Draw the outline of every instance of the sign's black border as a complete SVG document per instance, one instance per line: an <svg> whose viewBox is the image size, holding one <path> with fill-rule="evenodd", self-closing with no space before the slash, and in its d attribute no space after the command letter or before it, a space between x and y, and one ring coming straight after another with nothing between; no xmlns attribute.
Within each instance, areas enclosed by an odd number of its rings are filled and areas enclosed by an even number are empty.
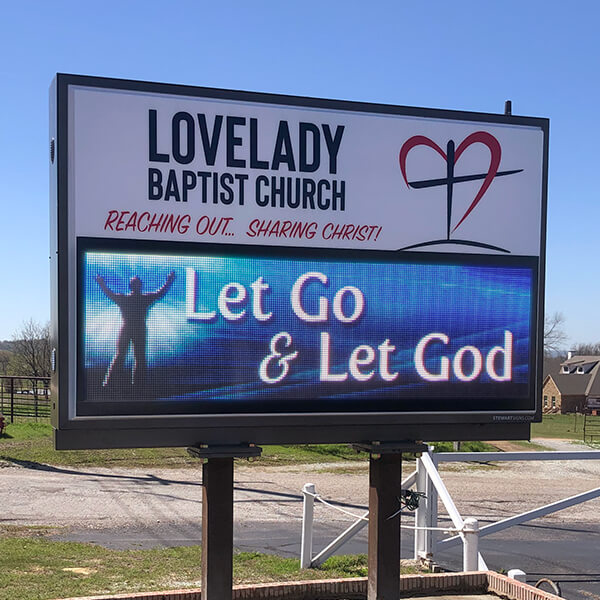
<svg viewBox="0 0 600 600"><path fill-rule="evenodd" d="M56 443L59 448L162 446L183 446L201 442L217 444L244 443L314 443L363 441L503 439L523 439L529 437L529 421L541 421L542 345L545 268L549 121L543 118L387 105L271 94L64 74L57 74L50 89L50 138L55 141L56 156L50 167L51 223L51 252L52 338L57 367L52 379L53 406L52 421L56 431ZM69 353L78 350L70 347L68 320L77 310L68 304L68 230L67 213L68 191L68 91L71 86L186 96L378 114L401 115L424 118L527 126L540 129L543 134L541 249L538 267L536 338L533 342L535 361L532 372L532 410L496 414L488 412L413 414L344 414L254 415L201 417L201 422L188 416L160 416L149 418L74 417L69 414L69 397L77 390L70 390Z"/></svg>

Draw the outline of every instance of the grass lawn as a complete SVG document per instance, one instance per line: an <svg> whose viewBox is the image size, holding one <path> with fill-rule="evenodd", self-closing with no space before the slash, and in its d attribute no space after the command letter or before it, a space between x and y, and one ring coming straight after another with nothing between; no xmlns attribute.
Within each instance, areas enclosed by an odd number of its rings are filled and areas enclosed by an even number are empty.
<svg viewBox="0 0 600 600"><path fill-rule="evenodd" d="M546 451L551 449L544 445L545 444L534 443L526 441L521 441L517 440L515 441L511 441L511 443L527 451Z"/></svg>
<svg viewBox="0 0 600 600"><path fill-rule="evenodd" d="M148 550L120 551L110 550L91 544L52 541L45 538L49 532L41 528L26 528L0 527L0 600L34 600L103 594L200 587L201 573L201 550L199 546L193 546ZM234 583L248 583L367 576L367 559L365 555L351 555L332 557L318 569L300 570L299 560L247 552L234 554Z"/></svg>
<svg viewBox="0 0 600 600"><path fill-rule="evenodd" d="M0 437L0 460L12 462L28 462L70 466L143 467L154 466L164 468L199 467L201 463L188 455L185 448L153 448L98 450L58 451L53 450L52 428L48 423L23 421L8 425L4 435ZM261 458L254 462L263 465L283 465L295 463L366 461L366 456L355 453L348 445L342 444L321 445L264 446Z"/></svg>
<svg viewBox="0 0 600 600"><path fill-rule="evenodd" d="M158 448L58 451L54 451L52 439L52 428L49 423L21 421L7 426L4 436L0 436L0 460L11 462L41 463L64 466L135 467L179 468L186 467L200 467L200 461L189 456L185 448ZM366 455L354 452L348 445L342 444L319 445L265 446L261 458L250 464L271 465L283 465L296 463L345 462L366 461Z"/></svg>
<svg viewBox="0 0 600 600"><path fill-rule="evenodd" d="M531 433L531 437L580 440L583 441L583 427L584 419L583 415L573 414L553 414L551 415L544 415L542 423L536 423L532 424Z"/></svg>
<svg viewBox="0 0 600 600"><path fill-rule="evenodd" d="M77 467L89 466L108 467L170 468L199 467L200 461L189 456L184 448L159 448L59 451L54 451L52 439L52 427L47 423L27 421L23 421L8 425L4 435L0 437L0 460L16 463L37 463ZM259 466L322 463L338 463L342 465L350 463L367 463L367 454L357 453L347 444L264 446L262 456L251 463ZM462 451L486 451L494 449L483 442L466 442L461 445ZM435 443L437 451L452 451L452 443Z"/></svg>

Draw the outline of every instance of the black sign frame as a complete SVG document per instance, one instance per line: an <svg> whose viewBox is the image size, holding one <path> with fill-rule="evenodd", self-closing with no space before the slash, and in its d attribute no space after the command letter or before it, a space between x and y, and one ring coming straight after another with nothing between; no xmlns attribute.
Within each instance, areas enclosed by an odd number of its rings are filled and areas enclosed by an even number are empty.
<svg viewBox="0 0 600 600"><path fill-rule="evenodd" d="M50 136L56 149L51 166L51 247L52 333L56 367L52 379L53 409L52 421L56 431L56 446L61 449L81 448L185 446L200 444L233 444L320 443L417 440L448 440L525 439L529 437L530 423L541 420L540 394L542 381L545 230L546 219L549 123L547 119L506 115L405 107L297 97L59 74L53 83L50 93ZM70 305L67 292L69 282L68 223L68 99L70 86L76 86L246 101L273 104L466 121L495 124L502 123L538 128L543 132L542 203L541 251L538 263L532 347L531 399L527 410L414 413L346 413L260 414L209 415L84 416L76 414L74 400L77 394L76 366L81 349L71 343L70 330L78 307ZM144 247L143 243L120 241L121 246ZM447 259L458 262L461 256L455 254ZM350 253L338 250L341 257ZM185 251L185 243L176 243Z"/></svg>

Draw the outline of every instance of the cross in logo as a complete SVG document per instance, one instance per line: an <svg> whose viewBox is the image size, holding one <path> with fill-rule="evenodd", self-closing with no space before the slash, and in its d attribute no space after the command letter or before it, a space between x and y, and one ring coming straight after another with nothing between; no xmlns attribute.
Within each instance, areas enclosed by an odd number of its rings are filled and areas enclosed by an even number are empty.
<svg viewBox="0 0 600 600"><path fill-rule="evenodd" d="M407 186L414 189L420 189L439 186L446 186L447 192L447 235L445 239L419 243L403 248L403 250L419 247L447 243L451 243L467 245L508 252L506 249L476 241L452 239L450 237L469 215L480 201L495 177L505 176L520 173L523 169L503 171L498 171L501 158L501 147L497 139L487 132L480 131L467 136L456 148L453 140L448 141L445 152L437 144L427 137L418 135L410 138L403 144L399 154L400 169ZM447 169L445 178L409 182L406 173L406 162L407 156L412 149L418 146L426 146L432 148L446 161ZM487 173L459 176L455 176L454 172L456 163L467 148L476 143L483 143L490 151L490 165ZM482 184L470 205L455 226L451 229L452 215L453 194L454 184L483 179Z"/></svg>

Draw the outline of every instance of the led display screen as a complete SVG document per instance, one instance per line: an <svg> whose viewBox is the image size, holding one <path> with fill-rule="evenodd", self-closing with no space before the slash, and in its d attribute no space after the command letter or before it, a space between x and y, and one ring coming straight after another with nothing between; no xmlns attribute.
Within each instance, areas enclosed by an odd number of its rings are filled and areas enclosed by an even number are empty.
<svg viewBox="0 0 600 600"><path fill-rule="evenodd" d="M197 248L192 252L128 249L98 248L82 243L79 254L80 273L78 410L79 415L316 413L531 410L532 345L537 274L534 261L475 257L453 262L421 256L381 252L330 253L315 250L291 251L237 247Z"/></svg>

